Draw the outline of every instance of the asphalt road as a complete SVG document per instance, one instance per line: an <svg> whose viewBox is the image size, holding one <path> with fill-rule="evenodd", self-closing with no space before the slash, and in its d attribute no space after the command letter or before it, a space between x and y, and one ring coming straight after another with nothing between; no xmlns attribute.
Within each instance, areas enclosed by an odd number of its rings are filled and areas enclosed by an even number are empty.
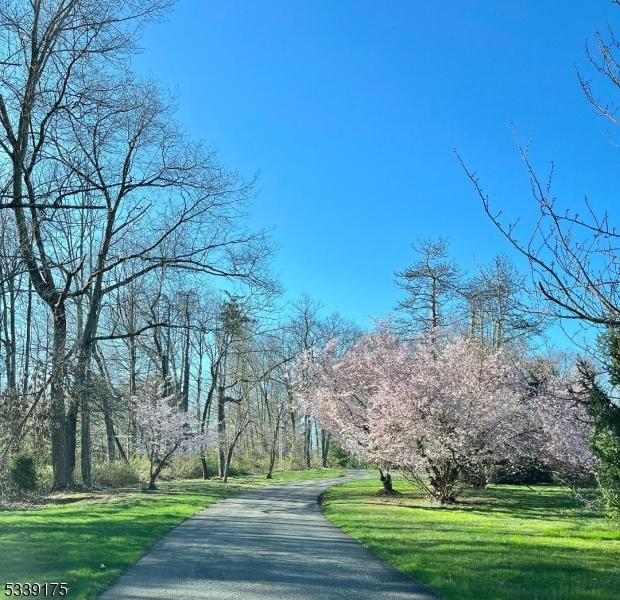
<svg viewBox="0 0 620 600"><path fill-rule="evenodd" d="M221 501L186 521L161 540L113 586L100 596L100 600L148 600L153 599L184 600L435 600L432 594L373 555L355 540L344 533L323 516L317 504L318 495L333 484L343 482L343 478L271 486L247 492L233 498ZM365 477L364 472L352 472L346 479Z"/></svg>

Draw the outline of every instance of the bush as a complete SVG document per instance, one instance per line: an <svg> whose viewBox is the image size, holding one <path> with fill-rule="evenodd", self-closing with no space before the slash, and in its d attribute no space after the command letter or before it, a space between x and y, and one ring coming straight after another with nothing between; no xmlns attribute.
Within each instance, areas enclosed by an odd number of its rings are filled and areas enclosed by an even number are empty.
<svg viewBox="0 0 620 600"><path fill-rule="evenodd" d="M246 476L251 475L253 471L244 466L240 466L233 463L229 466L228 471L228 477L242 476ZM261 472L265 470L266 469L262 469Z"/></svg>
<svg viewBox="0 0 620 600"><path fill-rule="evenodd" d="M350 453L337 446L333 441L330 444L328 452L328 466L332 467L355 468L360 468L361 462Z"/></svg>
<svg viewBox="0 0 620 600"><path fill-rule="evenodd" d="M195 455L187 456L181 455L173 458L162 479L198 479L202 478L202 466L199 457ZM211 476L214 472L214 468L209 459L208 461L208 465Z"/></svg>
<svg viewBox="0 0 620 600"><path fill-rule="evenodd" d="M595 453L599 459L599 463L597 471L597 477L603 500L611 516L616 518L620 518L620 437L616 435L615 436L606 431L598 431L593 437L592 443Z"/></svg>
<svg viewBox="0 0 620 600"><path fill-rule="evenodd" d="M52 490L53 484L53 469L52 465L45 465L37 464L37 486L39 491L43 493L48 493Z"/></svg>
<svg viewBox="0 0 620 600"><path fill-rule="evenodd" d="M540 484L551 484L554 480L553 475L551 471L541 464L528 464L515 467L503 466L499 465L492 468L488 478L489 483L504 484L523 484L527 485Z"/></svg>
<svg viewBox="0 0 620 600"><path fill-rule="evenodd" d="M117 461L99 464L94 466L93 471L93 482L95 486L112 488L128 486L136 484L140 482L139 465L134 461L127 462L119 460Z"/></svg>
<svg viewBox="0 0 620 600"><path fill-rule="evenodd" d="M19 454L14 457L10 471L10 480L13 486L20 492L32 491L36 489L37 485L37 475L34 460L30 455Z"/></svg>
<svg viewBox="0 0 620 600"><path fill-rule="evenodd" d="M162 477L163 480L191 479L202 479L203 475L202 464L200 458L196 453L189 455L181 455L174 457L170 464L166 469ZM262 468L248 468L247 465L242 463L242 455L229 466L229 476L244 475L257 472L261 472ZM218 459L217 454L213 451L208 451L206 456L209 478L217 477L218 473Z"/></svg>

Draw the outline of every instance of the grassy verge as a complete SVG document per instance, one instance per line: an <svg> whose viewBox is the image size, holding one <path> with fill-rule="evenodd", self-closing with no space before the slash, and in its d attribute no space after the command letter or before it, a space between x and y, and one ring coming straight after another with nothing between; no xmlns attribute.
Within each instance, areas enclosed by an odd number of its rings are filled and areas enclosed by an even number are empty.
<svg viewBox="0 0 620 600"><path fill-rule="evenodd" d="M500 600L528 599L561 600L607 600L620 597L620 527L599 514L580 508L562 488L538 485L531 489L521 486L493 486L483 493L465 498L462 504L447 508L427 503L414 488L402 482L397 486L404 494L393 499L375 495L380 484L375 481L358 481L337 486L326 492L323 506L327 517L397 568L432 588L445 599Z"/></svg>
<svg viewBox="0 0 620 600"><path fill-rule="evenodd" d="M189 481L160 484L160 489L154 493L142 493L138 490L111 491L88 494L74 494L52 497L49 504L32 510L0 510L0 597L4 597L4 583L9 582L67 582L70 589L68 597L74 600L93 598L112 583L129 566L134 563L159 539L186 518L215 502L246 489L276 483L283 483L342 475L342 470L315 469L311 470L274 473L274 480L268 481L262 476L232 478L227 485L217 481Z"/></svg>

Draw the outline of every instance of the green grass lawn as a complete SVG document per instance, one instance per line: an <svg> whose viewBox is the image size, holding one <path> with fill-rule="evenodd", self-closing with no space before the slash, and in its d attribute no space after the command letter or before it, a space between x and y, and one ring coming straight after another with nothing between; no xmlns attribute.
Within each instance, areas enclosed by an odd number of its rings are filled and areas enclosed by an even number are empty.
<svg viewBox="0 0 620 600"><path fill-rule="evenodd" d="M186 518L214 502L249 488L275 483L282 483L343 475L343 470L316 469L274 473L274 480L268 481L262 476L237 477L224 484L218 481L189 481L159 484L159 490L151 494L131 490L73 494L52 498L50 504L31 510L0 510L0 597L4 597L4 583L9 582L67 582L70 589L68 597L74 600L93 598L112 583L129 566L134 563L159 539Z"/></svg>
<svg viewBox="0 0 620 600"><path fill-rule="evenodd" d="M375 495L381 484L377 481L366 480L339 485L327 491L324 498L324 511L331 520L397 568L427 585L445 599L506 600L612 600L620 597L620 527L598 513L579 507L563 489L550 486L492 486L483 493L464 498L462 504L451 507L443 507L429 503L412 487L401 481L394 486L405 493L398 498L389 498Z"/></svg>

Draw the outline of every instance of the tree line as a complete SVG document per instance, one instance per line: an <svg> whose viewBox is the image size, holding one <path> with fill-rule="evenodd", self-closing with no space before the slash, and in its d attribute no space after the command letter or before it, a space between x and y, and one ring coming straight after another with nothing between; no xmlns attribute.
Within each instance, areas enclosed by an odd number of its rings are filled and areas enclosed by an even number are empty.
<svg viewBox="0 0 620 600"><path fill-rule="evenodd" d="M167 0L136 2L113 0L9 0L0 7L0 332L2 358L0 409L0 461L6 474L9 458L27 447L50 460L55 491L75 487L77 466L81 485L91 485L93 458L103 460L95 441L104 438L107 460L129 460L140 446L140 423L136 422L135 403L151 379L161 380L163 396L173 398L180 412L192 411L202 434L216 421L218 474L225 479L234 449L245 437L265 448L272 472L280 436L287 435L294 450L309 465L317 434L325 463L328 444L306 416L292 414L284 366L293 354L327 332L346 331L352 327L339 317L319 318L317 305L303 300L286 323L274 310L277 285L268 272L271 244L264 232L249 229L246 210L255 193L254 184L222 165L213 149L188 137L175 119L174 106L155 82L143 80L130 71L142 27L163 17L173 4ZM208 464L203 455L203 474L208 477Z"/></svg>
<svg viewBox="0 0 620 600"><path fill-rule="evenodd" d="M620 487L620 411L616 397L618 351L618 236L609 213L598 214L589 203L581 213L560 209L549 179L540 178L524 146L520 148L539 218L533 231L524 234L501 217L474 171L459 157L488 217L531 268L526 278L503 254L468 275L455 262L444 239L415 243L413 263L394 274L403 295L393 315L372 332L363 332L343 316L327 313L309 297L283 309L279 299L280 286L268 269L273 247L266 233L249 227L247 213L256 185L221 164L214 149L189 137L175 118L174 105L157 84L132 74L131 63L144 25L161 19L173 6L170 0L8 0L0 6L0 475L4 481L26 453L51 469L53 490L93 485L93 466L147 460L150 488L180 452L197 459L201 476L227 479L235 457L248 459L271 476L277 465L308 466L355 458L379 465L389 491L389 467L402 469L434 498L447 502L457 498L461 484L484 484L500 468L547 467L569 484L577 476L596 477L613 505ZM539 353L534 342L544 337L548 324L576 321L599 329L600 341L588 359ZM595 71L617 88L620 75L617 40L597 34L598 53L587 53ZM599 100L593 83L581 74L578 82L595 111L617 123L609 103Z"/></svg>

